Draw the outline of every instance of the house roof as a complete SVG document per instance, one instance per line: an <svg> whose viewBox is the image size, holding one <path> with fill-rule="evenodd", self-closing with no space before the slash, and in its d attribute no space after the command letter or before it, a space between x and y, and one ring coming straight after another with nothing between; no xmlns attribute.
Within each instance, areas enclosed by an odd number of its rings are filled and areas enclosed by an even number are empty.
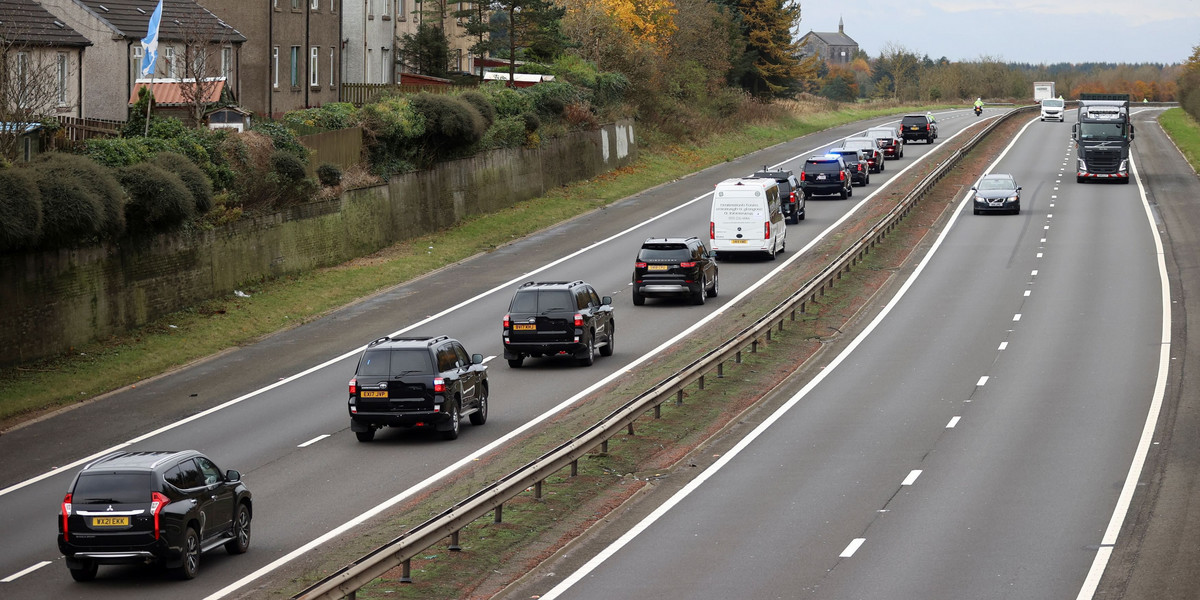
<svg viewBox="0 0 1200 600"><path fill-rule="evenodd" d="M857 46L858 44L853 39L841 32L818 32L810 31L808 35L816 36L829 46Z"/></svg>
<svg viewBox="0 0 1200 600"><path fill-rule="evenodd" d="M184 106L192 104L185 94L186 88L185 84L192 83L195 79L146 79L137 79L128 102L131 106L137 102L140 89L149 85L154 97L154 105L159 106ZM226 82L225 78L220 77L202 79L203 82L215 82L216 85L207 86L203 100L205 104L210 104L220 101Z"/></svg>
<svg viewBox="0 0 1200 600"><path fill-rule="evenodd" d="M89 40L56 18L38 3L31 0L0 0L0 39L16 45L26 44L36 46L61 47L83 47L93 45Z"/></svg>
<svg viewBox="0 0 1200 600"><path fill-rule="evenodd" d="M243 43L247 40L242 34L193 0L163 0L163 12L159 28L160 40L183 41L200 38L215 42ZM127 38L139 40L147 36L150 17L155 9L158 0L73 0L106 24L117 34Z"/></svg>

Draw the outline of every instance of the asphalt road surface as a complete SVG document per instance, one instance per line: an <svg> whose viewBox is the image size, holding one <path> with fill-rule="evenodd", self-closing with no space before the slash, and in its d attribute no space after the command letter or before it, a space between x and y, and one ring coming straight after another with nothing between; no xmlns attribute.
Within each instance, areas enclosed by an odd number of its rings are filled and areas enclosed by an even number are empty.
<svg viewBox="0 0 1200 600"><path fill-rule="evenodd" d="M317 321L82 405L0 435L0 575L0 596L16 598L222 598L254 587L261 576L337 531L349 531L376 512L409 497L479 453L490 451L516 430L553 413L579 392L611 375L708 314L734 303L736 296L819 235L902 169L921 159L931 146L915 144L849 200L819 199L809 202L807 221L787 228L787 251L777 262L730 261L720 264L721 296L703 306L654 302L634 308L627 293L633 258L642 240L650 236L708 235L709 193L717 182L777 163L797 170L804 159L871 125L899 121L896 116L832 129L714 167L390 290ZM198 579L181 584L153 567L102 567L96 582L73 583L55 546L56 514L69 480L85 460L113 450L189 449L204 451L224 469L239 469L255 497L251 551L235 558L218 551L203 555ZM478 428L465 424L459 440L444 443L435 434L385 430L371 444L358 443L348 427L345 392L361 347L372 339L402 331L409 334L448 334L461 340L469 352L490 356L491 403L488 424ZM527 360L524 369L512 370L494 357L500 354L500 320L518 283L533 280L584 279L616 300L616 354L586 369L556 360ZM939 114L942 141L978 120L968 111ZM1012 227L996 219L979 227L991 236Z"/></svg>

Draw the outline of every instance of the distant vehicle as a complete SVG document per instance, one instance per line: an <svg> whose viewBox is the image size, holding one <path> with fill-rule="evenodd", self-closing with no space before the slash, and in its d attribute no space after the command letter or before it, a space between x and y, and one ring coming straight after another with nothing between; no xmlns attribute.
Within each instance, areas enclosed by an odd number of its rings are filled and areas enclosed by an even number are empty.
<svg viewBox="0 0 1200 600"><path fill-rule="evenodd" d="M1072 130L1077 152L1077 182L1082 183L1091 180L1114 180L1125 184L1129 183L1129 157L1130 145L1134 138L1134 127L1130 119L1129 94L1093 94L1086 93L1079 95L1077 121Z"/></svg>
<svg viewBox="0 0 1200 600"><path fill-rule="evenodd" d="M615 318L611 296L599 296L591 285L581 280L550 282L526 282L517 289L502 322L502 338L505 358L511 368L521 368L524 358L561 355L575 358L581 366L592 366L598 349L600 356L612 356L615 348Z"/></svg>
<svg viewBox="0 0 1200 600"><path fill-rule="evenodd" d="M1016 184L1014 177L1010 174L988 174L981 178L977 184L971 188L974 214L978 215L985 212L1006 212L1014 214L1020 214L1020 193L1022 188Z"/></svg>
<svg viewBox="0 0 1200 600"><path fill-rule="evenodd" d="M850 172L852 184L863 186L869 185L870 179L870 165L863 150L849 149L843 149L831 150L828 154L837 154L842 156L843 160Z"/></svg>
<svg viewBox="0 0 1200 600"><path fill-rule="evenodd" d="M811 157L804 164L801 177L806 197L817 195L839 195L843 200L853 195L852 176L841 154L831 154Z"/></svg>
<svg viewBox="0 0 1200 600"><path fill-rule="evenodd" d="M1049 98L1041 101L1040 121L1055 120L1062 122L1065 120L1065 104L1064 100L1055 98Z"/></svg>
<svg viewBox="0 0 1200 600"><path fill-rule="evenodd" d="M790 224L795 224L805 219L805 204L803 194L800 189L799 182L791 170L779 169L768 169L765 165L762 170L756 171L745 178L752 179L758 178L775 180L778 185L780 198L785 219Z"/></svg>
<svg viewBox="0 0 1200 600"><path fill-rule="evenodd" d="M863 137L871 138L875 139L878 147L883 153L885 159L896 159L903 158L903 138L897 129L891 126L882 126L868 129L865 133Z"/></svg>
<svg viewBox="0 0 1200 600"><path fill-rule="evenodd" d="M786 222L782 210L778 185L771 179L730 179L718 183L714 191L710 215L710 247L720 260L736 253L763 253L773 260L786 248Z"/></svg>
<svg viewBox="0 0 1200 600"><path fill-rule="evenodd" d="M489 387L482 354L469 355L458 340L442 335L422 337L384 337L371 342L360 357L354 378L349 381L348 408L352 429L360 442L369 442L374 438L376 430L385 427L430 428L438 430L445 440L458 438L461 418L468 415L473 425L483 425L488 417Z"/></svg>
<svg viewBox="0 0 1200 600"><path fill-rule="evenodd" d="M922 114L917 115L905 115L901 121L901 132L903 137L906 142L912 140L923 140L927 143L933 143L938 136L938 131L936 123L929 116Z"/></svg>
<svg viewBox="0 0 1200 600"><path fill-rule="evenodd" d="M718 270L715 257L698 237L682 238L648 238L643 242L635 261L632 283L632 300L634 305L641 306L647 297L682 296L690 298L693 304L703 305L707 297L716 297L719 291Z"/></svg>
<svg viewBox="0 0 1200 600"><path fill-rule="evenodd" d="M867 155L868 162L870 166L870 172L882 172L885 167L885 160L883 151L879 148L878 143L875 139L867 137L854 137L843 140L842 149L854 149L863 150Z"/></svg>
<svg viewBox="0 0 1200 600"><path fill-rule="evenodd" d="M1048 82L1033 82L1034 100L1039 101L1056 97L1055 88L1055 82L1052 81Z"/></svg>
<svg viewBox="0 0 1200 600"><path fill-rule="evenodd" d="M100 565L129 564L158 564L172 570L180 579L192 579L197 576L201 553L222 545L229 554L243 554L249 549L253 511L251 493L236 470L221 471L211 459L196 450L147 452L118 451L108 454L85 465L71 482L60 506L57 543L72 577L80 582L94 580Z"/></svg>

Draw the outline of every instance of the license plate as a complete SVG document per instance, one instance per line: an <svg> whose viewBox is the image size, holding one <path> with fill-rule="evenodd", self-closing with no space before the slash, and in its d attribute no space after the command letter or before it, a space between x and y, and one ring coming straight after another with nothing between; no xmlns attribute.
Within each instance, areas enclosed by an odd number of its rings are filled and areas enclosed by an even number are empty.
<svg viewBox="0 0 1200 600"><path fill-rule="evenodd" d="M917 126L911 126L909 130L916 131L920 128Z"/></svg>
<svg viewBox="0 0 1200 600"><path fill-rule="evenodd" d="M104 527L129 526L129 516L121 516L119 517L92 517L92 527Z"/></svg>
<svg viewBox="0 0 1200 600"><path fill-rule="evenodd" d="M536 324L513 324L513 330L520 331L535 331L537 328Z"/></svg>
<svg viewBox="0 0 1200 600"><path fill-rule="evenodd" d="M748 242L747 240L735 239L736 240L731 240L731 243L736 244L744 244Z"/></svg>
<svg viewBox="0 0 1200 600"><path fill-rule="evenodd" d="M385 390L374 391L364 390L359 392L362 398L387 398L389 393Z"/></svg>
<svg viewBox="0 0 1200 600"><path fill-rule="evenodd" d="M668 271L668 266L666 265L648 265L648 271Z"/></svg>
<svg viewBox="0 0 1200 600"><path fill-rule="evenodd" d="M824 174L820 174L817 176L817 180L824 180L828 177Z"/></svg>

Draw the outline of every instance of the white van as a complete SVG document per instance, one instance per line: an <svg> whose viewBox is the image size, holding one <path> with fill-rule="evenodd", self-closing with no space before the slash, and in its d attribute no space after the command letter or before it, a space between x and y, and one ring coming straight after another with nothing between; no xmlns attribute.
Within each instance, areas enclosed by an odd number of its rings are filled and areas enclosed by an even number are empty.
<svg viewBox="0 0 1200 600"><path fill-rule="evenodd" d="M710 225L711 249L720 257L726 257L731 254L748 252L765 253L772 259L785 249L786 228L784 215L782 211L777 183L771 179L729 179L717 184L713 196Z"/></svg>
<svg viewBox="0 0 1200 600"><path fill-rule="evenodd" d="M1061 122L1065 121L1065 103L1063 99L1048 98L1041 101L1041 111L1040 118L1042 121L1051 120L1057 120Z"/></svg>

